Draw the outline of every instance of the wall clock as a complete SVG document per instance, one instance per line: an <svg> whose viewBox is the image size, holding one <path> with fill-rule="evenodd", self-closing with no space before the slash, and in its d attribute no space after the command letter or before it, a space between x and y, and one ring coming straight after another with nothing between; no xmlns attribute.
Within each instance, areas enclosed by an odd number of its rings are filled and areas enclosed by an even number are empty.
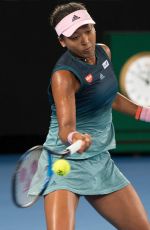
<svg viewBox="0 0 150 230"><path fill-rule="evenodd" d="M125 63L122 67L119 78L120 88L123 94L136 103L140 105L146 106L150 106L150 52L140 52L130 57Z"/></svg>

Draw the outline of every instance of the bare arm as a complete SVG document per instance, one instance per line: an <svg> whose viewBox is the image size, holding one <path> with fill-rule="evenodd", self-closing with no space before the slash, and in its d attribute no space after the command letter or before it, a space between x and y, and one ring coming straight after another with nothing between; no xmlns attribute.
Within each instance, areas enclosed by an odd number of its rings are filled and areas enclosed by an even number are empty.
<svg viewBox="0 0 150 230"><path fill-rule="evenodd" d="M75 99L75 93L77 89L77 84L72 76L66 71L61 70L54 73L54 75L52 77L52 91L56 107L57 116L59 125L59 135L63 142L66 142L67 140L67 134L72 131L76 130L76 118Z"/></svg>
<svg viewBox="0 0 150 230"><path fill-rule="evenodd" d="M80 84L73 74L68 71L62 70L55 72L52 77L52 91L56 108L57 117L59 126L59 136L62 141L62 142L67 143L67 138L69 133L76 130L76 111L75 98L75 94L78 90L80 86ZM80 152L84 151L89 147L91 143L91 139L89 135L87 134L82 134L78 132L73 135L73 142L77 141L78 139L83 140L83 145L81 149L80 148Z"/></svg>
<svg viewBox="0 0 150 230"><path fill-rule="evenodd" d="M117 111L120 112L125 113L123 114L127 114L131 116L135 117L136 112L138 107L138 105L133 102L118 92L116 97L112 105L112 108Z"/></svg>

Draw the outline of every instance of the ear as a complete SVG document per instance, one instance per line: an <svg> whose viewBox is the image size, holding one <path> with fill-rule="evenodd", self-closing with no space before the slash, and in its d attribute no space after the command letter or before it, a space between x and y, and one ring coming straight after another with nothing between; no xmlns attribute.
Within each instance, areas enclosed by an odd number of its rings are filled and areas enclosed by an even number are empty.
<svg viewBox="0 0 150 230"><path fill-rule="evenodd" d="M66 45L63 39L59 37L58 38L58 39L60 43L63 48L67 46Z"/></svg>

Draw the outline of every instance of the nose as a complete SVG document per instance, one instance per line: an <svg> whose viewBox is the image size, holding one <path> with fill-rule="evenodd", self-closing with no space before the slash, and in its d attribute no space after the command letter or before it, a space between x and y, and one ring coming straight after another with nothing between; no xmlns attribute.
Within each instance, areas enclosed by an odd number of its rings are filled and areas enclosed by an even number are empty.
<svg viewBox="0 0 150 230"><path fill-rule="evenodd" d="M89 39L87 34L83 33L81 37L81 44L83 45L87 45L89 43Z"/></svg>

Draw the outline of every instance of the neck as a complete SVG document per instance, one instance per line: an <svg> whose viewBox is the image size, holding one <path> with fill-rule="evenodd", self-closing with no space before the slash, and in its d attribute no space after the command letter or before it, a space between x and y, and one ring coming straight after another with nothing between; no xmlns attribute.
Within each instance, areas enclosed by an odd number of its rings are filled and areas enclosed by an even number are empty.
<svg viewBox="0 0 150 230"><path fill-rule="evenodd" d="M96 57L94 55L93 57L85 58L83 58L83 61L89 64L93 64L92 65L96 64Z"/></svg>
<svg viewBox="0 0 150 230"><path fill-rule="evenodd" d="M71 54L75 57L86 63L93 65L97 64L96 63L96 56L95 55L87 58L81 57L80 57L76 55L72 52L70 51Z"/></svg>

